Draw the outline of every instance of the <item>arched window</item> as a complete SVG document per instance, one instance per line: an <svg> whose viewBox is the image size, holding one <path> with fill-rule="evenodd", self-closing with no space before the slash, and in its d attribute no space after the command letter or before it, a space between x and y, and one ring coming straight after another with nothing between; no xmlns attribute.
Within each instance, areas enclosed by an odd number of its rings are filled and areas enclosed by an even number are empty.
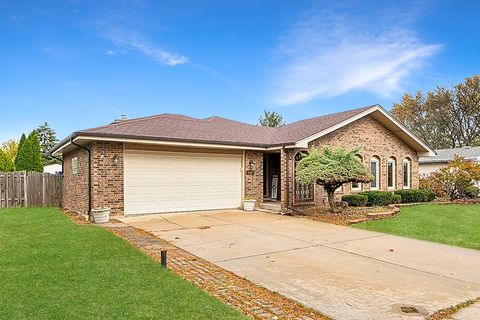
<svg viewBox="0 0 480 320"><path fill-rule="evenodd" d="M404 189L408 189L411 188L411 161L409 158L405 158L403 161L403 187Z"/></svg>
<svg viewBox="0 0 480 320"><path fill-rule="evenodd" d="M362 189L362 183L358 182L352 182L351 186L351 190L354 191L361 191ZM355 156L359 161L363 163L363 161L362 156L357 154Z"/></svg>
<svg viewBox="0 0 480 320"><path fill-rule="evenodd" d="M395 157L390 157L387 162L387 188L390 189L396 189L396 161Z"/></svg>
<svg viewBox="0 0 480 320"><path fill-rule="evenodd" d="M375 156L371 158L370 163L370 169L372 176L373 174L374 179L371 181L370 186L372 190L378 190L380 187L380 161L379 157Z"/></svg>

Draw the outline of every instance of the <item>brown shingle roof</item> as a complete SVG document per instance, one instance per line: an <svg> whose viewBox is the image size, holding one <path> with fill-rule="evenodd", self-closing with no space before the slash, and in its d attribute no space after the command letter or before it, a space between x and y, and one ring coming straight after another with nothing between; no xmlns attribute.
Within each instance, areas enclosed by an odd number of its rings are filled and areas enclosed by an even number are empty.
<svg viewBox="0 0 480 320"><path fill-rule="evenodd" d="M294 143L333 126L373 107L369 106L356 109L299 121L276 128L271 128L239 122L215 116L203 119L199 119L175 114L163 114L142 118L120 121L107 125L75 132L73 136L85 135L107 137L160 140L218 144L266 147Z"/></svg>

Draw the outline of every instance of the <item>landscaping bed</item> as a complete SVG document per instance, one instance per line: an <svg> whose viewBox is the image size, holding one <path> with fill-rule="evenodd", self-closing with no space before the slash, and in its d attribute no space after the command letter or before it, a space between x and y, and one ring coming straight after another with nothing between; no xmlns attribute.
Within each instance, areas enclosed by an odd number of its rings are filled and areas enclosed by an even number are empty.
<svg viewBox="0 0 480 320"><path fill-rule="evenodd" d="M398 209L392 206L380 206L378 207L348 207L339 213L333 213L328 208L308 207L300 207L296 208L296 215L300 215L313 220L336 224L339 225L348 225L368 221L390 218L398 213Z"/></svg>

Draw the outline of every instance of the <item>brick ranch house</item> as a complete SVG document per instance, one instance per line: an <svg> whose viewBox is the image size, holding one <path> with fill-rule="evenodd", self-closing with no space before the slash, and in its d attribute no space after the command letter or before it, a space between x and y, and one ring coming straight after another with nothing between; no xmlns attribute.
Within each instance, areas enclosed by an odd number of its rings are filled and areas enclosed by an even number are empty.
<svg viewBox="0 0 480 320"><path fill-rule="evenodd" d="M56 145L51 151L54 155L62 155L64 160L64 209L86 216L91 208L112 207L112 214L126 215L233 208L240 208L242 198L255 198L258 206L268 202L276 203L283 208L301 205L326 205L326 195L322 187L298 184L295 180L295 167L301 152L307 151L310 147L339 146L349 149L361 147L358 158L372 170L376 180L367 184L347 184L338 190L339 195L369 190L392 190L418 187L419 156L432 156L434 152L405 128L378 104L348 111L303 120L276 128L268 128L216 117L198 119L180 115L166 114L129 120L122 119L108 125L75 132Z"/></svg>

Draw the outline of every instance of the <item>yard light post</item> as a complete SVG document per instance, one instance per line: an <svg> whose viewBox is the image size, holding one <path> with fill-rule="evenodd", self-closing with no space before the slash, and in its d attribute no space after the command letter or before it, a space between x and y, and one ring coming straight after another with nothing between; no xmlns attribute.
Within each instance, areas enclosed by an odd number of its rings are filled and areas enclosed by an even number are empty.
<svg viewBox="0 0 480 320"><path fill-rule="evenodd" d="M163 268L167 268L167 252L166 250L162 250L161 253L161 265Z"/></svg>

